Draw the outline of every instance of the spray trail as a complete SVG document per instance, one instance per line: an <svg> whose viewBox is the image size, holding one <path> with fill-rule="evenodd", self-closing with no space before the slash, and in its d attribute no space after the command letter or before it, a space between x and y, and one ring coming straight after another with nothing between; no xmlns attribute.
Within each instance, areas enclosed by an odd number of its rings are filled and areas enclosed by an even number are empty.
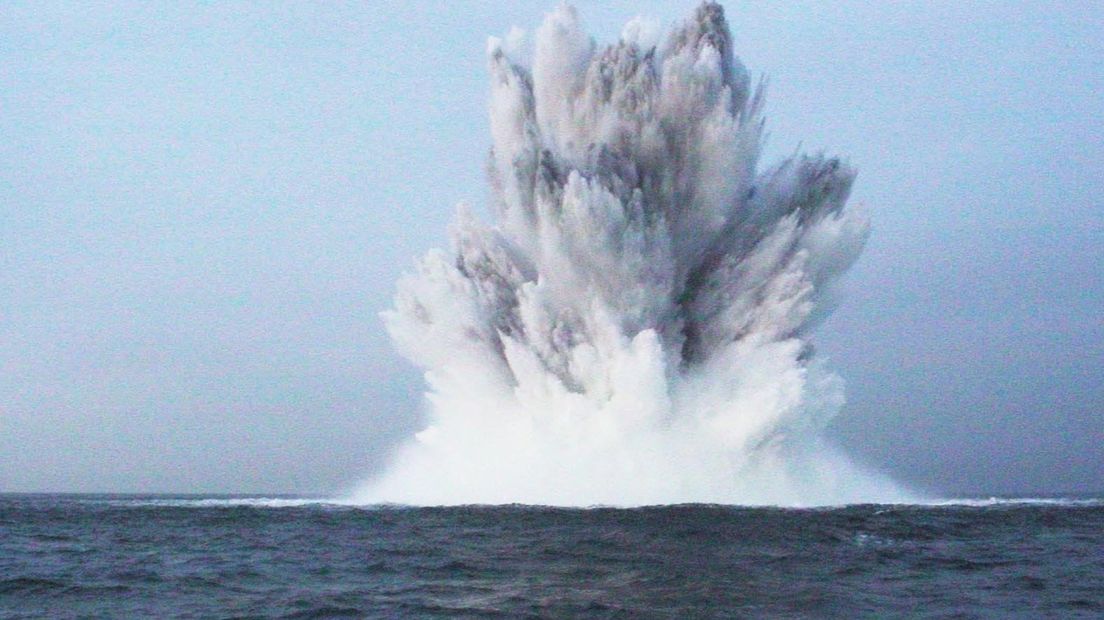
<svg viewBox="0 0 1104 620"><path fill-rule="evenodd" d="M629 22L618 43L601 49L583 32L575 10L564 5L547 16L527 50L521 36L489 41L492 149L488 164L494 224L484 225L462 206L451 231L452 251L432 251L400 285L394 310L383 314L390 333L403 354L427 371L430 425L398 452L389 470L357 493L358 501L432 504L513 502L564 505L700 502L797 505L903 499L890 481L860 470L821 438L821 430L843 403L841 381L822 366L807 341L810 329L824 315L832 282L855 261L868 234L868 221L845 206L855 173L837 158L801 155L760 171L763 93L732 53L730 33L720 6L705 2L688 21L654 44L641 21Z"/></svg>

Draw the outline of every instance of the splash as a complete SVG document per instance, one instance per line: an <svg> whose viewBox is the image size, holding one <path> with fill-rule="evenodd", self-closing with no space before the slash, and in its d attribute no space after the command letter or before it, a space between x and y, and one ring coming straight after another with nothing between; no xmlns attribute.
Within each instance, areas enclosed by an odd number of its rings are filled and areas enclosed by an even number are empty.
<svg viewBox="0 0 1104 620"><path fill-rule="evenodd" d="M547 16L529 49L517 31L488 45L491 86L490 113L493 147L488 163L494 223L488 227L462 206L451 231L452 251L430 251L414 274L401 280L394 310L383 314L390 333L403 354L427 371L429 425L397 453L389 469L355 495L358 501L418 504L497 503L637 505L690 502L801 505L903 500L894 483L859 468L822 438L821 431L843 403L842 382L825 368L808 343L809 331L828 311L833 282L855 261L869 232L867 220L845 206L855 172L835 157L799 155L761 171L757 165L763 140L763 84L754 87L734 53L722 7L708 2L660 42L643 21L630 22L618 43L600 49L583 31L574 8L562 6Z"/></svg>

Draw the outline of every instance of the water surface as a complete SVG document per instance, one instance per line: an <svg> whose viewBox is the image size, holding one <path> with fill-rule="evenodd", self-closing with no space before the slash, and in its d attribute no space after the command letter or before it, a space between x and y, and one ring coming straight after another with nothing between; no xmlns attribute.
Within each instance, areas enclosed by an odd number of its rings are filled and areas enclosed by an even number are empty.
<svg viewBox="0 0 1104 620"><path fill-rule="evenodd" d="M131 617L227 618L429 617L790 617L875 616L980 617L1099 616L1104 614L1104 501L981 501L932 506L856 506L826 509L777 509L695 505L624 509L565 509L518 506L427 508L354 507L298 498L0 495L0 618L100 618Z"/></svg>

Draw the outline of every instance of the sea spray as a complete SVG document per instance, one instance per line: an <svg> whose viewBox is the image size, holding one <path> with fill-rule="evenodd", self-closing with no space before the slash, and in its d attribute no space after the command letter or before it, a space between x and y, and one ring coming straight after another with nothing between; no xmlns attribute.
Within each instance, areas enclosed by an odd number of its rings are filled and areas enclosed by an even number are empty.
<svg viewBox="0 0 1104 620"><path fill-rule="evenodd" d="M564 505L633 505L692 502L799 505L902 500L904 495L891 481L860 469L822 437L824 426L843 404L842 382L825 368L809 343L809 331L830 308L832 283L855 261L868 234L868 221L845 204L856 173L838 158L802 154L760 170L764 93L733 54L729 29L720 5L705 2L688 21L660 38L642 21L629 22L620 41L603 49L584 33L575 10L565 4L548 15L529 45L519 31L488 44L492 148L488 162L493 222L488 226L462 206L451 229L451 251L434 250L400 283L394 310L384 313L385 324L402 354L427 371L428 426L398 450L387 470L356 493L356 501L416 504L517 503Z"/></svg>

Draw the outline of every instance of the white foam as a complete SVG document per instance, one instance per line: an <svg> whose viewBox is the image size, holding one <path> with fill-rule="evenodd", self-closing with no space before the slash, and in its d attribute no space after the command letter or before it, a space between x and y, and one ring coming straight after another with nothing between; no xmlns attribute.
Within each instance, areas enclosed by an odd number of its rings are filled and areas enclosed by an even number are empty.
<svg viewBox="0 0 1104 620"><path fill-rule="evenodd" d="M269 497L206 498L158 498L117 498L89 500L94 502L131 507L172 507L195 508L223 508L244 507L267 508L284 508L310 506L335 506L340 505L337 500L321 499Z"/></svg>
<svg viewBox="0 0 1104 620"><path fill-rule="evenodd" d="M966 507L1031 506L1089 507L1104 505L1104 498L1076 498L1054 497L990 497L986 498L958 498L934 500L919 505L927 506Z"/></svg>

